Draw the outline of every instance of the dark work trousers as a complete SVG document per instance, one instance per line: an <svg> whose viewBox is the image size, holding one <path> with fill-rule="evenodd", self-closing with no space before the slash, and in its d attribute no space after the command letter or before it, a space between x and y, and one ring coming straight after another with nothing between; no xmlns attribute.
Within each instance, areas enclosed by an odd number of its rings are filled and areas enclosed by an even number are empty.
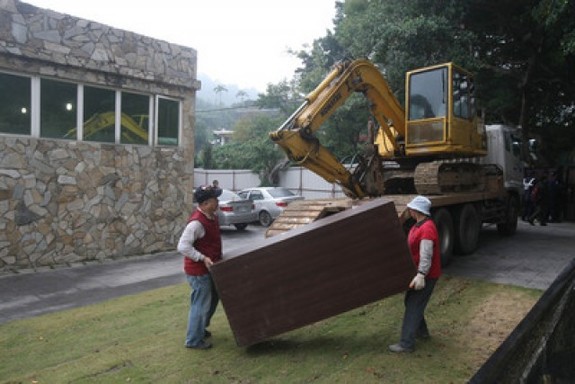
<svg viewBox="0 0 575 384"><path fill-rule="evenodd" d="M415 340L417 336L428 336L429 332L427 326L424 315L425 310L434 289L437 279L426 279L424 288L418 291L411 289L406 292L404 300L405 310L403 321L400 345L405 348L414 348L415 344Z"/></svg>

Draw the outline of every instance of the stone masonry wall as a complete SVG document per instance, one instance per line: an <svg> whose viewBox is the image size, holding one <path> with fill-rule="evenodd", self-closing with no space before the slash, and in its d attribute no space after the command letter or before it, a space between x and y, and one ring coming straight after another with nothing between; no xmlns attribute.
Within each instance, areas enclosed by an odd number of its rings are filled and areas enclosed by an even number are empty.
<svg viewBox="0 0 575 384"><path fill-rule="evenodd" d="M158 147L82 142L0 134L0 271L63 265L71 263L145 254L174 249L180 232L192 207L195 93L201 85L197 80L197 55L195 50L64 14L38 8L16 0L0 0L0 71L72 81L80 83L170 97L181 101L183 115L179 147Z"/></svg>
<svg viewBox="0 0 575 384"><path fill-rule="evenodd" d="M17 138L9 138L0 141L0 268L4 270L47 266L149 253L174 248L188 211L183 202L186 191L179 184L185 167L185 161L180 151L167 148L154 148L143 146L124 146Z"/></svg>

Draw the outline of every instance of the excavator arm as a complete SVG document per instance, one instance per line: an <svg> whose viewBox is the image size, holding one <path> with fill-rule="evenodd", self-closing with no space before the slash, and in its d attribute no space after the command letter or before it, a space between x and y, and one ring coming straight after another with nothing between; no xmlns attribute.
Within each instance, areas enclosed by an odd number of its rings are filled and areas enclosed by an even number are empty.
<svg viewBox="0 0 575 384"><path fill-rule="evenodd" d="M377 192L373 191L374 178L378 179L381 174L377 168L381 166L377 152L368 160L363 162L352 172L339 162L331 152L322 146L314 134L329 117L355 92L361 92L370 102L371 112L379 124L378 134L384 135L384 142L389 144L390 153L399 153L402 149L399 140L405 136L405 114L403 109L378 69L368 60L345 60L337 63L329 74L315 90L308 94L305 101L284 123L279 129L269 135L285 151L289 159L311 170L330 182L338 183L348 196L357 198L380 194L381 186Z"/></svg>

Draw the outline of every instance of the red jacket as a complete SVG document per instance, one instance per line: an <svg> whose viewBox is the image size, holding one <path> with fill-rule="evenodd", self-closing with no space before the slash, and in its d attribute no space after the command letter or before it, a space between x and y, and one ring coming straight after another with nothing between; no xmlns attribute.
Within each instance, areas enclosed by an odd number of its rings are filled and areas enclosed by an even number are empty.
<svg viewBox="0 0 575 384"><path fill-rule="evenodd" d="M208 219L201 211L197 210L192 213L187 223L195 220L199 221L204 228L205 234L202 238L198 239L194 242L194 247L205 256L210 258L214 263L222 259L222 245L219 225L217 217L213 220ZM195 276L208 274L209 272L203 261L196 262L186 256L184 259L184 269L186 274Z"/></svg>
<svg viewBox="0 0 575 384"><path fill-rule="evenodd" d="M422 239L433 240L433 254L430 269L426 277L436 279L440 277L441 273L441 262L439 240L437 229L434 222L430 219L427 219L419 223L416 223L410 230L408 237L408 244L414 262L417 267L419 266L420 256L420 244Z"/></svg>

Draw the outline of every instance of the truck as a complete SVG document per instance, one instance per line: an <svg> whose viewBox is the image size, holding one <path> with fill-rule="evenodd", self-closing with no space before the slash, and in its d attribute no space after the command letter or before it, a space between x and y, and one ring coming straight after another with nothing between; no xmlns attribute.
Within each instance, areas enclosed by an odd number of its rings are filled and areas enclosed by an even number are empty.
<svg viewBox="0 0 575 384"><path fill-rule="evenodd" d="M405 109L399 102L379 69L369 59L341 60L317 87L307 95L302 105L276 130L270 133L271 140L282 148L293 163L306 167L328 181L339 185L348 198L342 199L308 200L291 204L267 230L266 236L273 236L359 204L371 198L382 197L394 202L402 226L409 227L410 221L405 205L416 195L425 195L432 203L432 216L439 230L442 265L447 265L454 254L470 254L477 250L480 230L483 224L496 225L500 235L515 234L521 201L523 172L521 150L521 132L520 128L503 125L485 125L478 104L473 74L451 62L407 71L405 83ZM371 117L368 123L369 149L350 165L343 164L327 149L322 145L315 134L332 114L354 93L360 93L368 100Z"/></svg>

